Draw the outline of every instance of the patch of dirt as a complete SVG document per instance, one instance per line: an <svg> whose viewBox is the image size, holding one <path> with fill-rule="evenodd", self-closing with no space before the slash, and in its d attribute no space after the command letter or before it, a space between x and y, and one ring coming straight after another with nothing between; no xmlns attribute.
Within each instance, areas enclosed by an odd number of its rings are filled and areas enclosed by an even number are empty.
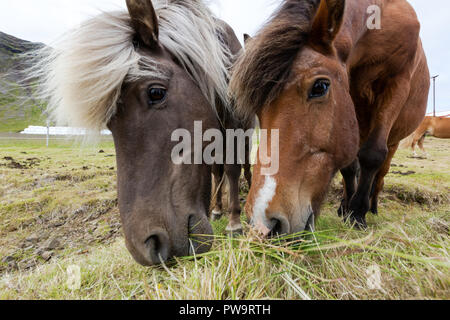
<svg viewBox="0 0 450 320"><path fill-rule="evenodd" d="M58 175L53 178L57 181L71 181L77 183L84 182L93 179L99 175L94 174L78 175L62 174L64 175Z"/></svg>
<svg viewBox="0 0 450 320"><path fill-rule="evenodd" d="M18 161L11 157L7 156L2 159L8 163L0 163L0 166L6 167L12 169L18 169L23 170L32 169L35 167L39 166L41 162L41 160L37 158L29 158L21 162Z"/></svg>
<svg viewBox="0 0 450 320"><path fill-rule="evenodd" d="M401 164L399 165L393 163L392 165L391 163L391 167L408 168L407 166Z"/></svg>
<svg viewBox="0 0 450 320"><path fill-rule="evenodd" d="M72 211L67 211L60 209L55 211L28 221L18 228L20 230L27 229L33 233L24 239L11 237L8 241L9 246L16 248L5 256L0 258L0 274L17 270L29 270L47 262L60 255L66 250L73 250L77 254L86 254L94 245L103 244L109 244L122 235L122 231L117 199L113 201L109 200L95 201L77 209Z"/></svg>
<svg viewBox="0 0 450 320"><path fill-rule="evenodd" d="M383 192L381 196L395 201L399 201L406 204L417 204L432 207L432 206L441 205L449 202L450 200L449 194L444 194L427 192L422 190L418 188L414 190L409 190L401 186L396 186L394 187L386 187Z"/></svg>
<svg viewBox="0 0 450 320"><path fill-rule="evenodd" d="M391 174L406 176L413 175L417 173L414 171L409 171L405 172L399 171L392 171Z"/></svg>
<svg viewBox="0 0 450 320"><path fill-rule="evenodd" d="M424 191L418 188L414 190L410 190L405 188L401 186L397 186L393 187L385 187L383 191L380 196L381 199L386 198L390 200L397 201L406 204L417 204L431 207L433 206L445 204L450 202L450 198L449 194L442 193L432 193ZM331 186L330 191L327 196L327 202L335 204L340 204L343 194L343 187L341 183L336 180Z"/></svg>

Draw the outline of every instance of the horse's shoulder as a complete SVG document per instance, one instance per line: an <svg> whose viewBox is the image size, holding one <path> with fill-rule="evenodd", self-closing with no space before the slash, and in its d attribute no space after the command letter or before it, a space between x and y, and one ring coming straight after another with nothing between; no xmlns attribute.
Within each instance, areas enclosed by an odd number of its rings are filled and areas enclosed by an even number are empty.
<svg viewBox="0 0 450 320"><path fill-rule="evenodd" d="M406 1L395 1L385 1L381 21L381 25L379 29L367 29L355 44L352 51L353 55L351 61L354 65L350 67L355 67L359 69L369 69L364 72L382 73L388 77L405 76L412 76L417 65L421 61L422 50L420 38L420 23L414 10Z"/></svg>

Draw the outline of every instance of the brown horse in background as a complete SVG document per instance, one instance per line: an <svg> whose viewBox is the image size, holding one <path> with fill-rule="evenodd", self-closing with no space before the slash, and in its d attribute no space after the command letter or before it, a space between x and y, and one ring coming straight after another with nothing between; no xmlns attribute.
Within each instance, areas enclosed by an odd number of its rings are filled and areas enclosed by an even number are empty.
<svg viewBox="0 0 450 320"><path fill-rule="evenodd" d="M417 144L425 155L426 151L424 147L424 142L427 135L442 139L450 139L450 118L446 117L426 117L425 119L416 131L410 136L402 142L402 146L407 148L411 147L413 151L414 156L418 156L415 150Z"/></svg>
<svg viewBox="0 0 450 320"><path fill-rule="evenodd" d="M271 20L247 46L234 68L230 89L235 100L236 112L244 117L259 116L261 128L268 130L268 143L277 143L270 130L277 129L279 136L279 172L270 176L262 176L262 169L266 167L260 156L255 167L252 185L246 209L253 226L264 235L294 233L307 229L314 230L314 223L333 177L341 169L345 186L344 198L339 213L362 229L366 227L366 215L368 211L377 212L378 197L400 141L412 133L424 119L430 83L429 71L419 35L420 25L414 10L406 0L285 0ZM380 29L371 24L370 8L379 12Z"/></svg>

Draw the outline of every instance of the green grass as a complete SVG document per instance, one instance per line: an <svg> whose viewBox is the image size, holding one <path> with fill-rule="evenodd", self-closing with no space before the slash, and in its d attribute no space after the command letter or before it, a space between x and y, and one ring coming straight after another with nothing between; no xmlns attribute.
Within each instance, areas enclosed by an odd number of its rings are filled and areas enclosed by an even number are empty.
<svg viewBox="0 0 450 320"><path fill-rule="evenodd" d="M430 139L427 143L431 157L426 160L409 159L410 151L400 150L394 162L397 166L390 171L415 171L410 175L389 174L380 205L380 216L368 216L369 231L358 231L343 223L336 213L339 200L340 180L336 179L317 225L317 233L308 235L300 242L294 242L292 238L281 241L263 241L249 231L245 237L232 239L223 235L227 222L225 218L213 224L216 236L213 251L200 256L180 258L164 267L144 268L134 262L127 251L120 232L116 196L114 152L112 143L106 142L95 148L79 148L71 143L62 141L45 148L42 141L26 142L0 142L0 256L0 260L10 255L17 266L13 268L10 262L0 262L0 299L310 299L450 299L450 261L449 250L450 202L449 198L450 180L449 141ZM40 245L24 245L24 240L36 234L44 234L40 242L57 235L63 244L47 263L36 252ZM76 290L69 290L67 269L74 265L81 268L81 287ZM30 169L20 170L1 166L9 163L3 157L11 157L23 165L32 157L42 160ZM380 271L379 287L368 284L373 270Z"/></svg>
<svg viewBox="0 0 450 320"><path fill-rule="evenodd" d="M28 75L23 72L27 67L30 61L28 57L22 56L22 54L40 48L42 44L33 43L13 37L4 33L0 32L0 132L19 132L31 125L41 125L45 123L45 119L42 119L41 114L44 106L39 106L37 102L29 98L34 89L25 85L25 79Z"/></svg>
<svg viewBox="0 0 450 320"><path fill-rule="evenodd" d="M0 132L8 132L15 133L20 132L27 128L31 125L40 126L44 126L46 121L42 120L42 119L40 115L36 115L38 116L34 116L26 117L26 119L17 119L5 121L4 123L0 125Z"/></svg>
<svg viewBox="0 0 450 320"><path fill-rule="evenodd" d="M0 133L9 132L21 132L30 125L44 125L46 121L42 114L43 107L36 105L36 102L29 99L25 99L28 95L24 88L16 84L0 79L0 87L8 88L6 95L0 93Z"/></svg>

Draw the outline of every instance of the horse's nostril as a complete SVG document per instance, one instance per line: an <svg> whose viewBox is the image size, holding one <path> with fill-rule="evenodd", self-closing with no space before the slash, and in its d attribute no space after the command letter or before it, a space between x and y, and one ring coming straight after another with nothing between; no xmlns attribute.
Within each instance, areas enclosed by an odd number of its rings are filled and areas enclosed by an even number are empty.
<svg viewBox="0 0 450 320"><path fill-rule="evenodd" d="M168 237L167 233L163 232L157 232L149 237L146 241L146 246L148 251L151 264L158 264L163 263L167 261L169 257L170 249L169 237Z"/></svg>
<svg viewBox="0 0 450 320"><path fill-rule="evenodd" d="M271 221L273 226L272 230L270 234L271 237L275 237L285 235L289 233L290 226L289 223L286 218L282 217L276 217L278 218L273 218Z"/></svg>
<svg viewBox="0 0 450 320"><path fill-rule="evenodd" d="M281 221L277 219L272 219L272 223L274 226L271 232L271 237L277 236L281 234L281 228L282 230Z"/></svg>

